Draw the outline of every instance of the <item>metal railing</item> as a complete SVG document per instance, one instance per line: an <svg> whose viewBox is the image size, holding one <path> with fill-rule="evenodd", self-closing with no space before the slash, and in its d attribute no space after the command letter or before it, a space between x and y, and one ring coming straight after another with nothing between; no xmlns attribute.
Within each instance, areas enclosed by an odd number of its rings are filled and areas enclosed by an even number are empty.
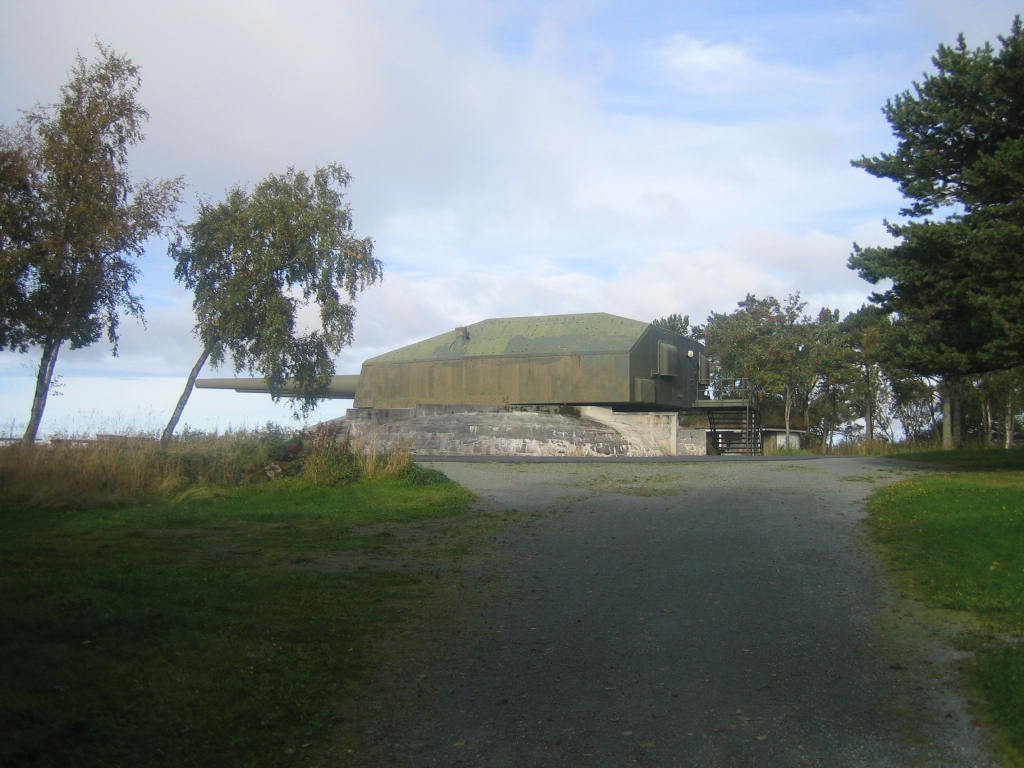
<svg viewBox="0 0 1024 768"><path fill-rule="evenodd" d="M704 396L697 399L716 400L747 400L753 403L757 403L757 387L751 383L749 379L743 378L724 378L720 377L713 379L698 379L698 393Z"/></svg>

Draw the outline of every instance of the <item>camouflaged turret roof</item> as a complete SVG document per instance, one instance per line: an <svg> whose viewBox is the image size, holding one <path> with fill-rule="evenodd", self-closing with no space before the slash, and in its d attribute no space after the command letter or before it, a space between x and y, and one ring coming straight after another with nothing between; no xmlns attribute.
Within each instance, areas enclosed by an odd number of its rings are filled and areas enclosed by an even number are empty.
<svg viewBox="0 0 1024 768"><path fill-rule="evenodd" d="M628 352L650 325L646 323L605 313L589 313L543 316L487 319L389 352L367 360L368 364L456 359L490 356L526 356Z"/></svg>

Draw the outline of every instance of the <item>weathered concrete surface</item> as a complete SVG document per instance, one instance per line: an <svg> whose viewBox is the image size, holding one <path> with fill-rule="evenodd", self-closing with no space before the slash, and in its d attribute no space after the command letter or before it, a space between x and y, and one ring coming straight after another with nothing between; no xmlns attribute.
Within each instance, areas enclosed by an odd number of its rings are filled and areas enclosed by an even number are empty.
<svg viewBox="0 0 1024 768"><path fill-rule="evenodd" d="M640 457L702 454L706 451L704 430L688 430L678 427L678 413L617 413L608 408L590 406L561 408L553 406L514 407L442 406L419 406L408 409L350 409L346 417L330 423L359 440L384 447L405 445L414 456L450 455L461 456L571 456L579 457L622 456Z"/></svg>
<svg viewBox="0 0 1024 768"><path fill-rule="evenodd" d="M491 568L508 586L486 617L478 643L454 642L438 649L437 659L416 676L432 690L414 719L385 738L383 765L487 768L566 766L821 766L849 768L988 766L979 729L970 727L965 702L954 687L950 653L934 629L908 616L907 605L887 592L856 537L869 491L902 475L891 465L861 458L810 461L730 461L653 464L543 464L439 463L434 466L478 493L485 509L518 509L530 516L504 530Z"/></svg>
<svg viewBox="0 0 1024 768"><path fill-rule="evenodd" d="M580 406L578 410L581 417L606 425L621 434L634 451L630 455L649 456L705 455L707 451L706 430L683 429L679 424L679 414L675 412L617 412L607 408L595 406Z"/></svg>

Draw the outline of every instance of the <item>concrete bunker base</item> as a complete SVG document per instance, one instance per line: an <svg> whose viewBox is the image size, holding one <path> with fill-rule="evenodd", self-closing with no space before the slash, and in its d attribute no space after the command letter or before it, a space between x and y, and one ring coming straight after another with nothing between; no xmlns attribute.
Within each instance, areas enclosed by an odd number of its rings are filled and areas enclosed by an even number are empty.
<svg viewBox="0 0 1024 768"><path fill-rule="evenodd" d="M646 457L686 455L704 455L706 451L705 429L680 429L677 412L616 412L610 408L594 406L484 406L420 405L413 408L394 409L350 408L345 417L329 422L329 426L340 430L352 440L382 448L407 447L413 456L558 456L591 457L609 456Z"/></svg>

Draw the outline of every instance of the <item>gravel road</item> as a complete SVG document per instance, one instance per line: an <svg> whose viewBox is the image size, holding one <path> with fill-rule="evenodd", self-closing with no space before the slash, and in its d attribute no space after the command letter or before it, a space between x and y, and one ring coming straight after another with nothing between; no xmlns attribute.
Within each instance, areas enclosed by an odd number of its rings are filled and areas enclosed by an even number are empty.
<svg viewBox="0 0 1024 768"><path fill-rule="evenodd" d="M481 508L524 512L523 521L503 527L490 568L506 585L487 612L475 640L442 645L428 672L433 699L391 741L385 763L426 768L540 768L550 766L826 766L830 767L987 766L981 729L973 727L954 679L955 655L942 642L943 633L921 618L922 609L886 588L859 539L864 502L872 490L913 471L879 459L825 458L813 460L644 463L438 463L430 465L479 494Z"/></svg>

